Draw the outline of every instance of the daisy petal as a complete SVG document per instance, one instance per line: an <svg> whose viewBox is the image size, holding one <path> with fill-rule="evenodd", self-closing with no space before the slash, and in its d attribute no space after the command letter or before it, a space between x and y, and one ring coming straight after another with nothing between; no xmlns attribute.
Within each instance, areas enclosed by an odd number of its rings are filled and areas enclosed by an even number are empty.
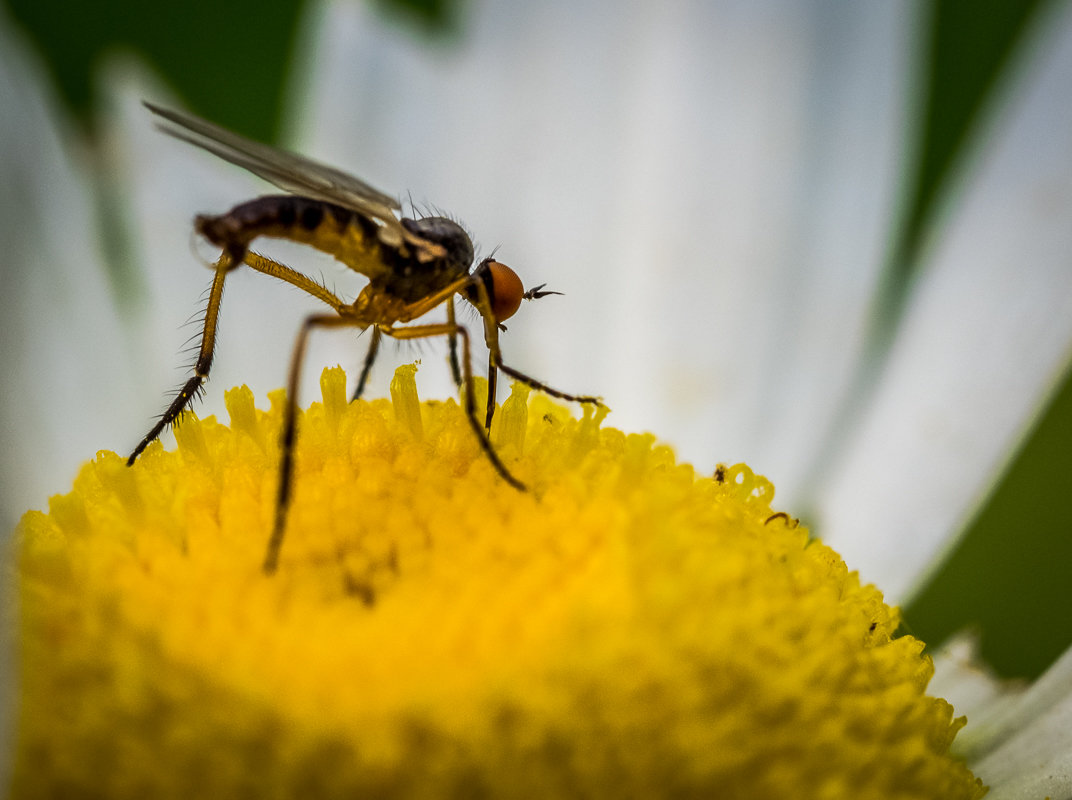
<svg viewBox="0 0 1072 800"><path fill-rule="evenodd" d="M487 249L501 242L500 258L524 271L523 278L567 293L517 314L505 339L506 357L561 388L602 393L614 407L614 423L631 430L658 427L684 458L706 471L720 461L750 460L790 498L801 477L799 449L817 445L848 379L881 257L899 165L910 13L896 8L827 12L818 4L707 4L672 10L629 2L608 14L605 4L590 3L488 4L470 17L462 45L431 49L380 19L365 5L329 3L312 39L318 44L300 116L315 139L309 146L385 186L413 189L418 205L427 199L458 214Z"/></svg>
<svg viewBox="0 0 1072 800"><path fill-rule="evenodd" d="M124 356L126 335L100 251L88 152L72 146L78 134L58 107L29 48L8 25L4 14L0 14L0 197L0 240L3 244L3 290L0 294L0 313L4 345L0 351L3 399L0 403L0 449L4 453L0 505L0 529L5 537L25 508L41 507L50 493L70 478L89 454L118 439L123 425L109 409L112 399L109 387L130 382L131 372Z"/></svg>
<svg viewBox="0 0 1072 800"><path fill-rule="evenodd" d="M947 699L955 706L958 715L967 715L972 724L970 731L976 731L976 713L995 713L1002 705L1015 703L1022 685L1018 682L1002 681L992 674L979 657L978 637L971 632L963 632L949 639L934 656L935 673L928 687L929 694ZM968 737L962 734L960 742Z"/></svg>
<svg viewBox="0 0 1072 800"><path fill-rule="evenodd" d="M1070 649L1040 678L1013 703L1000 703L990 714L984 713L973 719L958 740L958 747L973 763L973 769L992 787L988 798L999 800L1046 797L1062 800L1072 799L1072 649Z"/></svg>
<svg viewBox="0 0 1072 800"><path fill-rule="evenodd" d="M907 307L899 334L853 443L820 496L822 535L896 602L906 597L949 543L944 532L961 529L1026 431L1024 422L1044 404L1072 349L1072 271L1067 268L1072 248L1072 154L1072 83L1072 8L1065 3L1036 25L1036 46L1011 85L972 158L971 169L932 244L930 268L922 274Z"/></svg>

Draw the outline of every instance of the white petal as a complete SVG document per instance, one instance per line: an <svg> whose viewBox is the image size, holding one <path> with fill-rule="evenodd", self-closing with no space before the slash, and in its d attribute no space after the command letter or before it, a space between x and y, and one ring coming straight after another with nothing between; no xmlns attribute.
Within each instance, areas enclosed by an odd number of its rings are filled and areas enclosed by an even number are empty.
<svg viewBox="0 0 1072 800"><path fill-rule="evenodd" d="M1044 403L1072 348L1072 224L1072 51L1072 5L1060 4L1035 27L1039 46L1007 89L931 247L931 264L919 280L907 308L904 324L852 447L834 473L831 484L820 497L824 536L866 580L877 582L895 603L902 599L949 542L945 534L962 526L1026 431L1025 422Z"/></svg>
<svg viewBox="0 0 1072 800"><path fill-rule="evenodd" d="M94 453L115 429L106 418L109 401L107 389L113 378L124 378L123 341L108 281L96 244L90 189L83 175L69 122L59 111L30 47L12 30L5 11L0 9L0 188L0 263L3 269L0 296L0 372L3 395L0 404L0 559L6 578L0 585L0 786L8 786L14 702L14 631L7 630L13 617L8 582L10 533L26 508L46 508L48 496L68 486L80 464Z"/></svg>
<svg viewBox="0 0 1072 800"><path fill-rule="evenodd" d="M45 80L43 68L0 13L0 199L0 239L2 243L3 288L0 292L0 322L3 332L2 365L3 400L0 404L0 451L4 454L0 479L0 536L4 538L27 508L45 508L49 495L68 488L80 464L100 449L113 445L122 426L112 411L112 385L129 383L130 372L120 318L98 245L98 232L88 174L88 152L77 150L72 122L60 111Z"/></svg>
<svg viewBox="0 0 1072 800"><path fill-rule="evenodd" d="M899 163L909 13L896 4L829 9L823 4L547 2L477 4L460 48L431 48L378 19L367 5L336 2L328 5L319 30L302 127L310 147L387 188L412 189L417 202L430 201L458 214L489 247L502 242L500 257L521 270L527 283L547 283L567 296L540 301L513 319L503 345L512 363L565 390L601 392L615 411L609 422L627 429L656 429L704 471L719 461L748 460L789 495L800 479L801 452L817 445L847 379L885 242Z"/></svg>
<svg viewBox="0 0 1072 800"><path fill-rule="evenodd" d="M978 714L995 714L1003 706L1016 702L1025 685L1018 681L1003 681L997 678L980 658L977 637L968 631L952 637L934 656L935 673L928 687L928 694L948 700L954 706L957 716L967 715L969 727L967 735L963 734L957 739L958 748L979 728Z"/></svg>
<svg viewBox="0 0 1072 800"><path fill-rule="evenodd" d="M1072 796L1072 648L1039 679L1012 703L1002 702L969 720L968 726L957 739L958 749L966 755L976 775L992 787L987 799L1004 800L1050 797L1054 800L1069 800Z"/></svg>

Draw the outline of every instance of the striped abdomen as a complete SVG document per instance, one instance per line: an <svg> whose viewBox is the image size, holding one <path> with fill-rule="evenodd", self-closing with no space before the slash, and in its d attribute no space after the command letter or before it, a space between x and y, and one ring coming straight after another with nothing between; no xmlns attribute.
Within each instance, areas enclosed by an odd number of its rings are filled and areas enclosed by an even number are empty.
<svg viewBox="0 0 1072 800"><path fill-rule="evenodd" d="M251 242L258 237L280 238L307 244L333 256L348 266L372 278L382 275L387 268L385 262L397 257L397 253L386 254L377 234L378 230L376 223L355 211L326 202L292 195L278 195L258 198L239 205L220 216L199 215L195 221L195 229L209 241L225 250L236 265L241 263Z"/></svg>

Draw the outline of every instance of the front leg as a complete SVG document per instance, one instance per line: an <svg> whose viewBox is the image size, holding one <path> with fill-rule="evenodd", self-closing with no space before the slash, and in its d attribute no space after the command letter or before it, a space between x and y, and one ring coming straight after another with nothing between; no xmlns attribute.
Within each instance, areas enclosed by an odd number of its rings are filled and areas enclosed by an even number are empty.
<svg viewBox="0 0 1072 800"><path fill-rule="evenodd" d="M377 354L381 338L381 333L378 327L373 326L370 343L358 381L351 399L351 403L357 401L363 394L367 381L369 375Z"/></svg>
<svg viewBox="0 0 1072 800"><path fill-rule="evenodd" d="M471 358L470 336L466 328L458 324L445 323L415 326L383 330L385 334L400 340L424 338L443 335L460 339L462 344L462 354L461 365L464 388L464 403L466 416L485 454L501 477L516 490L525 491L526 487L521 481L514 477L501 461L491 442L487 428L482 425L477 416ZM494 402L489 396L489 405Z"/></svg>

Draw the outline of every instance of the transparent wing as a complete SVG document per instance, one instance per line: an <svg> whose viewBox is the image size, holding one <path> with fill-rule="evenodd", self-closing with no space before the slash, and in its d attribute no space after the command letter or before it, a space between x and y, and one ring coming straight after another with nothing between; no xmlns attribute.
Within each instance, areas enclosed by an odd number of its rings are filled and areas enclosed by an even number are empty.
<svg viewBox="0 0 1072 800"><path fill-rule="evenodd" d="M408 239L393 212L401 207L396 199L377 190L358 178L336 169L293 153L254 141L196 116L164 108L145 102L146 107L164 121L159 126L164 132L202 148L236 165L244 168L288 192L342 206L378 219L401 237Z"/></svg>

